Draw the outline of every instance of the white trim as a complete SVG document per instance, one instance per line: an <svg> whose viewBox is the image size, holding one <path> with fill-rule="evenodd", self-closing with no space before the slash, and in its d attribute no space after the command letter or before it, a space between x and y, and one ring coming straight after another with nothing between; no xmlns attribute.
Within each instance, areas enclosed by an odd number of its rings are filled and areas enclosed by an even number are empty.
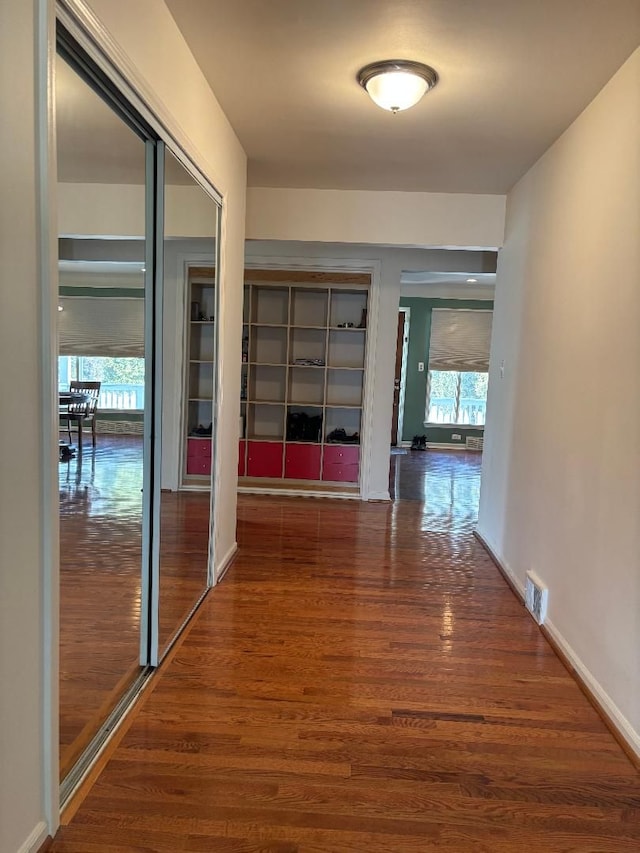
<svg viewBox="0 0 640 853"><path fill-rule="evenodd" d="M390 502L391 500L390 494L388 490L381 492L371 492L366 499L370 502Z"/></svg>
<svg viewBox="0 0 640 853"><path fill-rule="evenodd" d="M457 429L476 430L480 430L484 431L485 427L485 424L477 425L466 424L446 423L423 421L423 427L428 428L439 428L455 430Z"/></svg>
<svg viewBox="0 0 640 853"><path fill-rule="evenodd" d="M477 527L475 532L480 542L489 553L492 559L498 563L502 571L509 579L517 591L524 607L525 589L525 585L517 576L510 565L502 557L498 558L498 550L494 543Z"/></svg>
<svg viewBox="0 0 640 853"><path fill-rule="evenodd" d="M304 497L325 498L347 500L361 500L361 495L357 493L352 493L324 491L309 489L283 488L278 487L242 486L238 486L238 493L245 494L258 494L299 497Z"/></svg>
<svg viewBox="0 0 640 853"><path fill-rule="evenodd" d="M616 732L625 743L633 754L640 760L640 734L633 727L609 695L574 650L560 631L549 618L540 629L546 631L577 674L576 681L582 681L586 686L616 729ZM523 583L504 559L500 556L497 547L480 530L476 529L477 537L504 574L514 586L523 604L525 596L525 587Z"/></svg>
<svg viewBox="0 0 640 853"><path fill-rule="evenodd" d="M640 759L640 735L621 711L616 704L574 650L563 635L551 620L547 619L543 626L591 692L611 720L615 725L617 732L639 761Z"/></svg>
<svg viewBox="0 0 640 853"><path fill-rule="evenodd" d="M220 582L226 573L238 551L238 547L237 542L234 542L218 565L214 565L214 585Z"/></svg>
<svg viewBox="0 0 640 853"><path fill-rule="evenodd" d="M305 271L365 273L371 276L367 313L365 369L361 431L360 496L361 500L375 500L382 499L369 494L369 486L373 464L373 426L374 396L375 343L377 339L381 285L381 261L375 259L294 257L282 256L253 256L245 259L245 269L305 270ZM301 494L298 490L259 490L266 494ZM254 488L245 490L258 493ZM333 497L346 497L341 494L337 494ZM304 491L302 494L308 495L313 493ZM327 496L324 492L316 496ZM387 492L386 500L390 500ZM244 491L242 486L238 491Z"/></svg>
<svg viewBox="0 0 640 853"><path fill-rule="evenodd" d="M404 412L406 400L406 381L410 328L410 307L399 306L398 312L404 314L403 343L399 400L398 405L397 439L396 446L402 443L402 438L404 422Z"/></svg>
<svg viewBox="0 0 640 853"><path fill-rule="evenodd" d="M21 851L37 850L48 836L56 833L60 818L59 763L59 522L58 450L57 359L58 240L57 213L57 162L55 124L55 78L56 38L53 0L37 0L36 91L37 198L38 260L40 287L40 354L41 376L39 394L42 409L40 441L42 480L41 506L42 636L42 717L41 781L43 808L46 821L36 826Z"/></svg>
<svg viewBox="0 0 640 853"><path fill-rule="evenodd" d="M427 448L436 450L440 449L445 450L460 450L464 451L468 450L465 443L463 440L449 443L439 442L427 442ZM475 451L469 451L472 452L477 452Z"/></svg>
<svg viewBox="0 0 640 853"><path fill-rule="evenodd" d="M17 853L36 853L49 836L48 827L44 821L40 821L34 828L25 841L18 849Z"/></svg>

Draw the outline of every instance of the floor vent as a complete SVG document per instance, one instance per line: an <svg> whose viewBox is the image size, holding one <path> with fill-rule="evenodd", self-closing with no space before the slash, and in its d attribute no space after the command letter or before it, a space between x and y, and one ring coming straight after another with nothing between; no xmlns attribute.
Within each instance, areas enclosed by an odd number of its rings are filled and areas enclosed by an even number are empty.
<svg viewBox="0 0 640 853"><path fill-rule="evenodd" d="M475 436L466 436L466 450L473 450L482 451L483 447L483 437Z"/></svg>
<svg viewBox="0 0 640 853"><path fill-rule="evenodd" d="M544 623L546 618L548 598L548 589L534 572L527 572L526 576L525 599L525 605L539 625Z"/></svg>

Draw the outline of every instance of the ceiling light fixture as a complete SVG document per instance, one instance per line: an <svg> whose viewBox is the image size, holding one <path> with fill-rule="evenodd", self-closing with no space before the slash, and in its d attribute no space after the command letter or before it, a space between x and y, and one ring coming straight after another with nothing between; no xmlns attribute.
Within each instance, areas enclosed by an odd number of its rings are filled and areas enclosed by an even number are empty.
<svg viewBox="0 0 640 853"><path fill-rule="evenodd" d="M438 80L437 72L429 66L409 60L386 60L369 64L358 72L357 81L367 92L373 101L380 107L393 113L410 108L419 102L426 92L435 86Z"/></svg>
<svg viewBox="0 0 640 853"><path fill-rule="evenodd" d="M475 278L467 278L466 281L468 283L476 283L478 280Z"/></svg>

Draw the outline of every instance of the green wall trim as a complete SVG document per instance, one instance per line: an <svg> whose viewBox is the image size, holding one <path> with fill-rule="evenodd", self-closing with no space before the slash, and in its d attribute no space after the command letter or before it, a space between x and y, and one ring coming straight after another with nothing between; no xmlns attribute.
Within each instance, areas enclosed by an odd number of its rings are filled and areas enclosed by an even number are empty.
<svg viewBox="0 0 640 853"><path fill-rule="evenodd" d="M434 308L445 308L475 310L493 310L493 300L468 300L414 297L401 297L399 305L410 309L410 321L406 378L402 441L411 441L414 435L427 435L427 441L446 441L445 438L429 438L429 431L437 430L440 435L442 430L459 433L463 432L464 428L438 427L425 428L424 423L426 403L428 359L432 312ZM426 368L423 372L418 371L418 362L423 362ZM476 430L469 434L477 434Z"/></svg>
<svg viewBox="0 0 640 853"><path fill-rule="evenodd" d="M143 288L114 288L104 287L100 288L90 287L59 286L59 295L65 297L82 297L105 298L144 298L145 294Z"/></svg>
<svg viewBox="0 0 640 853"><path fill-rule="evenodd" d="M124 421L139 422L143 421L144 416L143 412L119 410L103 411L105 410L98 410L98 420L111 421Z"/></svg>

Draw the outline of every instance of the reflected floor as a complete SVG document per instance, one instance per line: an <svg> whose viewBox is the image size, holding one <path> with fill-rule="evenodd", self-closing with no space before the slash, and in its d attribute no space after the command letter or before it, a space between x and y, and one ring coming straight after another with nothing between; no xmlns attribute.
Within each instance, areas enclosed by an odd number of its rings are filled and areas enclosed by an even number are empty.
<svg viewBox="0 0 640 853"><path fill-rule="evenodd" d="M61 777L65 776L139 671L141 590L142 528L142 438L99 435L95 450L88 439L81 455L59 465L60 521L60 727ZM208 537L208 493L163 493L161 502L162 524L160 635L164 646L187 616L206 583L206 553Z"/></svg>

